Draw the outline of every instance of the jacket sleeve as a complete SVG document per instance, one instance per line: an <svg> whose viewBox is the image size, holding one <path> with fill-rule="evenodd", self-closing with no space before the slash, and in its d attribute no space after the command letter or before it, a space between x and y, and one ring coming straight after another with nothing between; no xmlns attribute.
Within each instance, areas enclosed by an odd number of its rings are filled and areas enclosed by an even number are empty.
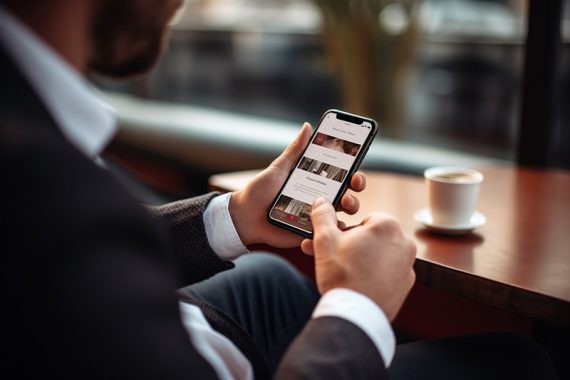
<svg viewBox="0 0 570 380"><path fill-rule="evenodd" d="M175 202L156 207L149 207L150 211L160 223L164 225L171 238L175 254L175 264L178 272L179 286L182 286L198 282L212 276L217 273L234 267L233 263L220 259L212 249L208 241L203 218L203 214L208 204L219 193L210 193L204 195Z"/></svg>
<svg viewBox="0 0 570 380"><path fill-rule="evenodd" d="M276 380L297 379L321 379L332 380L375 379L379 380L388 378L388 373L381 356L373 342L362 330L352 323L338 317L321 317L310 321L299 336L293 342L281 362L276 375Z"/></svg>

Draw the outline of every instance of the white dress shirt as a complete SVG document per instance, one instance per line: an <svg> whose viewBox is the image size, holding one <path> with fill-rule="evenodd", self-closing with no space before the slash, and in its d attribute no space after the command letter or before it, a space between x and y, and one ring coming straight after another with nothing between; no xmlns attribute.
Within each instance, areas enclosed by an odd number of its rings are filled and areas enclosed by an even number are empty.
<svg viewBox="0 0 570 380"><path fill-rule="evenodd" d="M0 6L0 42L15 61L26 78L55 120L65 137L80 151L88 157L95 159L116 132L116 118L112 109L103 102L95 90L80 73L18 20ZM387 366L391 363L395 348L395 338L389 322L382 310L365 295L346 289L335 289L322 296L313 313L313 317L334 316L348 320L363 330L373 341ZM253 379L253 372L251 365L242 353L224 336L212 329L197 306L186 304L180 304L181 320L195 347L212 366L221 379ZM214 250L222 259L231 260L249 251L240 240L229 213L230 193L213 199L205 210L204 221L208 240Z"/></svg>

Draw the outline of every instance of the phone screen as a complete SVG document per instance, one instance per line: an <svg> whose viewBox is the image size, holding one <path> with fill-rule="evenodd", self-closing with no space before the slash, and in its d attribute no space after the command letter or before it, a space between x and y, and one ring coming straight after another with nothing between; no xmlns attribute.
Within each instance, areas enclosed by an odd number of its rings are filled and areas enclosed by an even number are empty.
<svg viewBox="0 0 570 380"><path fill-rule="evenodd" d="M308 234L312 233L311 215L312 203L316 198L321 196L333 203L337 200L337 196L346 188L348 178L356 169L356 163L360 163L360 156L364 154L370 142L370 138L376 131L376 126L372 124L371 119L361 119L352 115L347 116L339 111L329 111L324 115L307 148L293 170L271 208L268 217L275 222L280 222L296 230L300 230Z"/></svg>

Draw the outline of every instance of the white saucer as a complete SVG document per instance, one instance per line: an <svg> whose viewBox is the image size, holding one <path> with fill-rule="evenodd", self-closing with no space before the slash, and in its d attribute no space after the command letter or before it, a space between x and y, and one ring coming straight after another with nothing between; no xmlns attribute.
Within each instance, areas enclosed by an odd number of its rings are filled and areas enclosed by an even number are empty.
<svg viewBox="0 0 570 380"><path fill-rule="evenodd" d="M433 223L431 213L429 208L424 208L417 211L414 216L415 220L429 229L438 232L453 235L460 235L469 233L474 229L482 226L486 224L486 219L485 215L478 211L475 211L469 223L462 225L442 225Z"/></svg>

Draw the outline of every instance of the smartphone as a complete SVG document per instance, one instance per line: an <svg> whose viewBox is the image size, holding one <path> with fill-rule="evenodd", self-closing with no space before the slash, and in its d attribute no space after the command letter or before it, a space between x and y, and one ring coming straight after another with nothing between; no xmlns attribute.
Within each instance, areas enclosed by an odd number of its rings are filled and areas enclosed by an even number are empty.
<svg viewBox="0 0 570 380"><path fill-rule="evenodd" d="M352 176L358 169L372 142L379 129L378 124L372 119L333 109L324 113L308 144L300 158L293 168L283 186L272 203L268 213L268 219L271 224L278 226L308 238L312 238L313 230L311 222L311 215L312 203L317 197L322 196L328 200L336 207L349 184Z"/></svg>

